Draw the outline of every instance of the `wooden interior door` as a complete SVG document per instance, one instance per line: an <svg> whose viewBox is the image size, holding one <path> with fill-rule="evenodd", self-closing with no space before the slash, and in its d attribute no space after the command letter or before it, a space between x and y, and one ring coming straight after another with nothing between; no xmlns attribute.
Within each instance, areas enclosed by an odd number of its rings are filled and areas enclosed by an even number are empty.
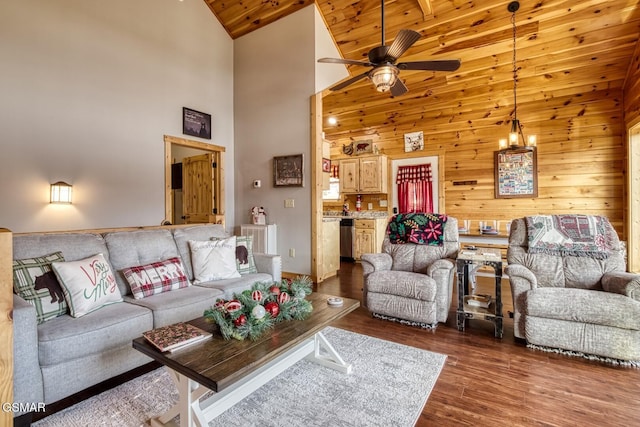
<svg viewBox="0 0 640 427"><path fill-rule="evenodd" d="M216 156L213 152L200 155L187 157L182 160L183 168L183 218L186 223L216 223L216 217L223 212L218 212L216 201L216 169L217 167Z"/></svg>

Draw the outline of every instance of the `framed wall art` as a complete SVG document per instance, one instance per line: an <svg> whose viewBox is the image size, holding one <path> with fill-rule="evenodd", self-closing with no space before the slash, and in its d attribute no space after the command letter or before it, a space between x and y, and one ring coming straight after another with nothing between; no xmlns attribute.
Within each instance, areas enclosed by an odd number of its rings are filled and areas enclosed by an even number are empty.
<svg viewBox="0 0 640 427"><path fill-rule="evenodd" d="M303 154L297 154L299 155L280 156L274 157L273 162L274 187L293 186L303 187L304 180L303 167Z"/></svg>
<svg viewBox="0 0 640 427"><path fill-rule="evenodd" d="M532 149L508 149L495 152L495 198L528 198L537 197L538 193L537 184L537 152L535 147Z"/></svg>
<svg viewBox="0 0 640 427"><path fill-rule="evenodd" d="M355 154L358 155L365 154L369 154L373 152L373 141L371 140L359 140L361 141L356 141L354 142L355 146Z"/></svg>
<svg viewBox="0 0 640 427"><path fill-rule="evenodd" d="M404 146L405 152L410 152L422 150L424 149L424 138L423 131L415 132L404 134Z"/></svg>
<svg viewBox="0 0 640 427"><path fill-rule="evenodd" d="M330 173L331 171L331 160L326 158L323 158L322 161L322 171L326 173Z"/></svg>
<svg viewBox="0 0 640 427"><path fill-rule="evenodd" d="M211 139L211 115L184 107L183 108L183 134L207 139Z"/></svg>

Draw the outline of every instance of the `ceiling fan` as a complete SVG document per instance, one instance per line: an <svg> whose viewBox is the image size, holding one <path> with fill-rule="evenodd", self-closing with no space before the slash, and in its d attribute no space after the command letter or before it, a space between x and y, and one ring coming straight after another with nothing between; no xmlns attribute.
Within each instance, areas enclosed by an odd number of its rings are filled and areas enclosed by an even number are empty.
<svg viewBox="0 0 640 427"><path fill-rule="evenodd" d="M384 15L384 0L381 0L381 23L382 41L381 45L372 49L368 52L368 61L355 60L336 58L319 58L318 63L329 63L366 66L372 67L372 69L349 79L330 88L331 91L338 91L366 77L373 82L379 92L385 92L390 91L393 96L403 95L408 89L398 76L400 70L450 71L456 71L460 66L460 60L436 60L405 62L396 63L399 57L407 51L421 36L418 32L407 29L401 30L390 46L385 46Z"/></svg>

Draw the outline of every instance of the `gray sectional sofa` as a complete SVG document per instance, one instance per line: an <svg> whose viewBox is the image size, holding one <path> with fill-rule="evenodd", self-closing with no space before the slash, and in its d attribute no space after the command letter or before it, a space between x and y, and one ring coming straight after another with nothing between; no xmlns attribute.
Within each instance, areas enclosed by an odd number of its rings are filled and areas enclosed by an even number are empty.
<svg viewBox="0 0 640 427"><path fill-rule="evenodd" d="M96 384L150 362L148 358L132 348L131 341L145 331L165 325L198 317L219 298L229 298L235 293L249 288L257 281L281 281L281 256L253 253L258 273L247 274L237 278L202 283L138 299L133 298L130 287L121 272L124 268L156 262L180 256L190 281L194 280L188 240L206 241L218 237L228 237L222 225L207 224L200 225L113 230L106 232L77 232L15 234L13 240L13 256L14 260L44 256L60 250L66 261L80 260L102 252L110 264L123 300L76 318L66 314L38 324L34 306L14 294L14 402L53 403Z"/></svg>

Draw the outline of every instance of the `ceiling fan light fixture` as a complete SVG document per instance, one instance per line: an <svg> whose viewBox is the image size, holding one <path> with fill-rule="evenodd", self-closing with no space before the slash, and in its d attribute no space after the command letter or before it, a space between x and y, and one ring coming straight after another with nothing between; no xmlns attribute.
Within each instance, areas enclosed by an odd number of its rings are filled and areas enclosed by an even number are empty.
<svg viewBox="0 0 640 427"><path fill-rule="evenodd" d="M392 86L396 83L398 76L398 68L392 65L383 65L373 69L370 73L369 76L371 80L375 86L377 91L381 92L385 92L389 91Z"/></svg>

